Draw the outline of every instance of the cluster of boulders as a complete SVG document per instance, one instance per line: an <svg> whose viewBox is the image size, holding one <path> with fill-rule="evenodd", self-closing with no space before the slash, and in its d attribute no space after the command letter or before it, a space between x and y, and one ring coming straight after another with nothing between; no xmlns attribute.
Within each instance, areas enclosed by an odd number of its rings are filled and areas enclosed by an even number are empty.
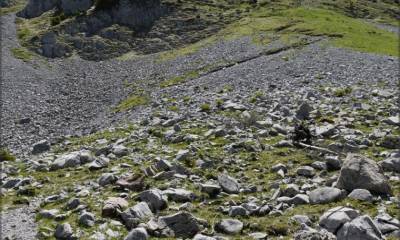
<svg viewBox="0 0 400 240"><path fill-rule="evenodd" d="M117 175L111 171L106 171L96 180L100 189L112 186L123 191L118 197L107 197L101 205L101 216L96 215L80 198L92 195L90 188L83 187L66 203L65 208L78 214L77 221L81 226L92 227L102 218L119 220L129 232L124 239L147 239L151 236L203 239L220 239L220 236L241 234L247 225L241 219L248 216L271 217L278 216L292 208L310 204L324 204L338 202L347 199L370 203L382 203L381 197L388 199L392 194L392 188L382 169L398 173L399 152L395 152L388 158L378 163L360 154L348 153L346 158L327 155L324 162L317 161L308 166L298 166L294 171L294 176L307 183L301 186L290 180L290 166L280 163L271 167L271 171L288 183L276 189L269 201L261 200L255 197L250 197L240 204L232 200L229 204L220 206L216 210L226 216L213 224L207 219L197 218L193 211L195 203L202 199L215 199L233 196L240 193L249 194L255 193L261 189L225 173L219 174L215 180L204 182L182 163L193 157L193 152L189 150L180 150L169 159L159 159L150 166L142 168L143 173L138 173ZM400 236L400 224L399 220L382 211L373 218L362 213L358 210L347 206L339 206L328 210L321 215L316 227L307 215L294 215L291 220L302 226L294 235L294 239L382 239L384 235ZM31 162L31 167L36 171L55 171L67 168L86 168L92 171L106 169L117 159L130 156L134 150L126 146L127 139L119 139L110 145L106 139L99 139L95 148L66 153L40 162ZM198 194L182 187L172 186L163 189L151 188L145 182L149 177L156 182L191 179L197 187ZM37 185L33 179L7 178L1 188L8 189L16 189L24 195L28 185ZM71 239L78 236L70 223L59 223L54 231L54 236L58 239ZM65 219L67 215L58 209L42 210L38 213L40 217L59 221ZM166 127L170 126L177 132L182 131L177 123L183 120L174 118L159 123ZM220 127L207 131L204 135L208 137L212 135L223 136L230 134L228 130ZM334 171L340 169L339 175L330 179L326 182L318 172L327 170ZM41 141L32 147L34 153L47 151L49 147L47 141ZM67 197L62 194L47 197L43 202L50 203ZM132 205L125 191L139 192L133 199L136 203ZM269 234L261 232L250 233L256 239L264 239ZM251 152L261 151L261 147L249 148L239 144L236 148L241 148ZM165 139L173 142L180 141L170 132L166 132ZM98 239L106 239L107 233L96 232L92 237ZM194 142L201 137L194 134L181 140ZM276 149L293 145L289 142L285 143L281 141L275 144ZM163 211L174 208L177 212L165 215ZM264 122L258 121L258 127L263 126ZM317 186L324 181L327 186ZM129 163L120 167L130 168ZM49 233L41 232L44 237ZM392 197L390 201L399 201ZM230 146L225 151L232 151ZM179 202L178 207L172 207ZM216 232L209 232L212 228Z"/></svg>

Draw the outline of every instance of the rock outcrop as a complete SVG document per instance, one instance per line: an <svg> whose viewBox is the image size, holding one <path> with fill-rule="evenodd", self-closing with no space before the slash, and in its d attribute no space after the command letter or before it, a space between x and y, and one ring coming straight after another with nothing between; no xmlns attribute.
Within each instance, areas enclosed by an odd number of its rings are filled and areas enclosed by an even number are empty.
<svg viewBox="0 0 400 240"><path fill-rule="evenodd" d="M337 187L349 191L356 189L366 189L374 193L381 194L391 194L391 189L387 179L383 174L381 169L376 162L361 155L353 154L349 154L346 159L341 169L339 178L337 182Z"/></svg>

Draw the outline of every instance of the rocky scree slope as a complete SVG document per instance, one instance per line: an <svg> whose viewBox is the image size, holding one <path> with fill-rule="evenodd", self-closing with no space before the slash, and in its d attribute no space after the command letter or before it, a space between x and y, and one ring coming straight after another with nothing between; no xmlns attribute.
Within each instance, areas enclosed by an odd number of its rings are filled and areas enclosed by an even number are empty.
<svg viewBox="0 0 400 240"><path fill-rule="evenodd" d="M129 56L97 63L76 58L50 60L43 64L34 56L34 62L17 60L10 50L19 46L16 37L13 15L2 16L6 33L2 51L5 93L2 136L13 150L37 140L29 154L14 157L7 151L1 151L1 173L2 221L1 238L40 239L140 239L163 238L226 239L397 239L399 235L399 196L400 192L399 163L398 70L397 57L364 53L332 47L327 36L304 36L302 44L291 45L275 38L260 45L261 40L253 35L213 41L165 53L138 58ZM300 147L292 142L295 124L304 121L312 134L312 147ZM103 129L80 137L83 128L88 133L93 127Z"/></svg>
<svg viewBox="0 0 400 240"><path fill-rule="evenodd" d="M294 49L256 58L228 68L151 93L147 105L138 106L129 112L135 120L83 137L67 137L59 143L50 145L46 140L33 145L35 155L2 162L4 173L2 177L3 206L7 209L2 216L10 218L10 223L17 222L13 208L25 209L27 216L36 217L37 235L22 235L23 239L109 239L193 238L198 239L270 239L288 238L301 239L309 237L320 239L396 239L399 233L398 218L400 185L399 174L399 122L396 105L398 100L395 58L359 53L314 44L302 50ZM291 141L295 121L306 120L313 135L312 143L321 149L297 148ZM6 223L4 236L17 237L21 229ZM208 55L210 49L205 49L191 56L191 60L216 57ZM255 54L261 50L254 48L244 52Z"/></svg>

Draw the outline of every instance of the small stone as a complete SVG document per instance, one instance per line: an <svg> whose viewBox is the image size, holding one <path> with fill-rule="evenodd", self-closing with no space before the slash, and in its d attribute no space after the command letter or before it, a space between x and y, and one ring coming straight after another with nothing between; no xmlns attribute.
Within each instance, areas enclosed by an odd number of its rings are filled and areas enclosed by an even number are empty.
<svg viewBox="0 0 400 240"><path fill-rule="evenodd" d="M368 190L364 189L355 189L347 196L350 198L358 200L372 202L373 200L373 195Z"/></svg>
<svg viewBox="0 0 400 240"><path fill-rule="evenodd" d="M309 119L310 115L310 113L313 109L309 104L305 102L306 103L301 104L298 109L296 113L296 118L300 120L304 120Z"/></svg>
<svg viewBox="0 0 400 240"><path fill-rule="evenodd" d="M129 151L125 146L121 145L117 145L112 148L112 153L116 155L114 156L121 157L125 156L129 154Z"/></svg>
<svg viewBox="0 0 400 240"><path fill-rule="evenodd" d="M210 197L214 197L218 195L221 191L221 187L219 185L209 184L202 184L200 185L201 191L202 192L203 192L207 193Z"/></svg>
<svg viewBox="0 0 400 240"><path fill-rule="evenodd" d="M123 198L109 197L105 202L102 211L102 216L105 217L116 217L125 210L128 206L128 202L124 199Z"/></svg>
<svg viewBox="0 0 400 240"><path fill-rule="evenodd" d="M67 206L67 209L71 210L77 208L80 204L80 200L77 198L74 198L70 199L67 203L66 208Z"/></svg>
<svg viewBox="0 0 400 240"><path fill-rule="evenodd" d="M195 218L194 216L189 213L185 212L178 212L178 213L166 216L160 217L158 221L159 226L163 229L167 229L172 232L172 234L168 233L167 236L171 236L181 238L192 238L203 229L202 225L200 220Z"/></svg>
<svg viewBox="0 0 400 240"><path fill-rule="evenodd" d="M73 234L72 228L69 223L65 223L61 224L58 224L55 231L54 235L56 239L65 240L63 239L67 240L71 238Z"/></svg>
<svg viewBox="0 0 400 240"><path fill-rule="evenodd" d="M337 188L329 187L322 187L314 190L309 193L310 201L311 204L324 204L341 200L342 199L346 196L345 192Z"/></svg>
<svg viewBox="0 0 400 240"><path fill-rule="evenodd" d="M49 210L42 210L39 212L39 216L43 218L51 219L55 219L57 215L58 215L60 211L57 209L51 209Z"/></svg>
<svg viewBox="0 0 400 240"><path fill-rule="evenodd" d="M299 167L296 171L298 175L308 177L313 177L315 175L315 171L314 168L313 168L309 166L302 166L304 167Z"/></svg>
<svg viewBox="0 0 400 240"><path fill-rule="evenodd" d="M32 150L32 154L39 154L50 150L50 143L46 140L42 140L38 142L33 145Z"/></svg>
<svg viewBox="0 0 400 240"><path fill-rule="evenodd" d="M193 239L194 240L216 240L216 238L211 237L201 234L196 234Z"/></svg>
<svg viewBox="0 0 400 240"><path fill-rule="evenodd" d="M179 161L183 161L187 160L190 155L190 151L188 150L179 150L175 158L175 160L179 162Z"/></svg>
<svg viewBox="0 0 400 240"><path fill-rule="evenodd" d="M232 206L229 211L229 215L230 217L243 216L248 216L249 214L249 213L244 207L240 206Z"/></svg>
<svg viewBox="0 0 400 240"><path fill-rule="evenodd" d="M134 191L141 191L145 189L144 176L140 174L133 174L126 177L121 177L121 178L117 180L116 185L117 185L121 188L125 188Z"/></svg>
<svg viewBox="0 0 400 240"><path fill-rule="evenodd" d="M240 232L243 228L243 223L240 221L236 219L223 219L215 225L215 227L216 231L221 232L227 234L236 234Z"/></svg>
<svg viewBox="0 0 400 240"><path fill-rule="evenodd" d="M112 173L104 173L99 179L98 181L100 186L104 186L115 183L117 180L116 176Z"/></svg>
<svg viewBox="0 0 400 240"><path fill-rule="evenodd" d="M82 213L79 217L79 223L83 225L83 226L90 227L94 226L95 222L95 217L93 213L86 212Z"/></svg>
<svg viewBox="0 0 400 240"><path fill-rule="evenodd" d="M124 239L125 240L147 240L149 237L147 232L145 228L140 228L142 227L138 228L132 229Z"/></svg>
<svg viewBox="0 0 400 240"><path fill-rule="evenodd" d="M382 166L382 167L384 171L391 172L395 172L400 173L400 157L390 157L378 163Z"/></svg>
<svg viewBox="0 0 400 240"><path fill-rule="evenodd" d="M167 199L169 199L176 202L192 202L196 197L193 192L188 191L184 189L168 189L162 192L169 198Z"/></svg>
<svg viewBox="0 0 400 240"><path fill-rule="evenodd" d="M222 189L227 193L232 194L239 193L240 188L240 184L238 183L236 179L225 174L222 174L218 176L218 181Z"/></svg>
<svg viewBox="0 0 400 240"><path fill-rule="evenodd" d="M168 205L167 198L160 189L152 189L150 190L149 190L142 192L139 196L140 199L148 204L150 208L154 212L167 208Z"/></svg>
<svg viewBox="0 0 400 240"><path fill-rule="evenodd" d="M311 226L312 223L309 217L305 215L295 215L291 217L291 219L301 225L301 224L305 224L309 226Z"/></svg>
<svg viewBox="0 0 400 240"><path fill-rule="evenodd" d="M278 163L280 164L277 164L273 166L272 166L271 170L274 172L279 172L277 171L281 170L285 173L287 173L287 171L288 171L286 166L284 164Z"/></svg>
<svg viewBox="0 0 400 240"><path fill-rule="evenodd" d="M326 158L325 156L326 166L327 164L327 169L330 171L340 170L342 165L342 164L340 160L337 156L327 156Z"/></svg>
<svg viewBox="0 0 400 240"><path fill-rule="evenodd" d="M256 232L254 233L250 233L249 235L252 239L259 240L267 239L267 235L268 236L266 233L260 232Z"/></svg>

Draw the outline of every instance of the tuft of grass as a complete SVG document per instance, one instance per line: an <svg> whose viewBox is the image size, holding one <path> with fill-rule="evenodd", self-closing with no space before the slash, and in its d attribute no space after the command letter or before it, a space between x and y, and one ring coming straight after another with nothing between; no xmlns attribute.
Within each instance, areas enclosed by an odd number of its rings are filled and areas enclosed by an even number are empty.
<svg viewBox="0 0 400 240"><path fill-rule="evenodd" d="M178 85L188 80L193 79L194 79L200 76L199 71L197 70L192 70L194 71L190 71L182 75L174 77L170 79L164 81L160 83L160 87L163 88L169 87L173 86Z"/></svg>
<svg viewBox="0 0 400 240"><path fill-rule="evenodd" d="M173 106L169 106L168 109L168 110L172 111L177 112L179 111L179 107L176 105L171 105Z"/></svg>
<svg viewBox="0 0 400 240"><path fill-rule="evenodd" d="M200 110L203 112L210 112L211 110L211 105L207 103L205 103L200 106Z"/></svg>
<svg viewBox="0 0 400 240"><path fill-rule="evenodd" d="M16 157L12 154L11 154L9 150L5 148L0 148L0 162L9 161L15 161Z"/></svg>
<svg viewBox="0 0 400 240"><path fill-rule="evenodd" d="M263 92L259 90L260 91L256 91L249 99L249 102L252 103L258 102L256 101L264 96L264 93Z"/></svg>
<svg viewBox="0 0 400 240"><path fill-rule="evenodd" d="M12 48L11 51L14 56L15 57L22 60L26 62L32 59L33 55L33 53L28 50L27 49L23 47L18 47L20 48Z"/></svg>
<svg viewBox="0 0 400 240"><path fill-rule="evenodd" d="M218 108L222 107L223 103L224 105L224 100L219 98L215 100L215 103Z"/></svg>
<svg viewBox="0 0 400 240"><path fill-rule="evenodd" d="M114 112L121 112L129 110L136 107L146 105L150 102L150 98L149 96L144 94L138 95L135 94L128 97L128 98L122 101L115 107Z"/></svg>
<svg viewBox="0 0 400 240"><path fill-rule="evenodd" d="M344 88L340 88L335 90L334 92L334 96L339 97L347 96L347 95L351 94L352 90L352 88L350 87L346 87Z"/></svg>

